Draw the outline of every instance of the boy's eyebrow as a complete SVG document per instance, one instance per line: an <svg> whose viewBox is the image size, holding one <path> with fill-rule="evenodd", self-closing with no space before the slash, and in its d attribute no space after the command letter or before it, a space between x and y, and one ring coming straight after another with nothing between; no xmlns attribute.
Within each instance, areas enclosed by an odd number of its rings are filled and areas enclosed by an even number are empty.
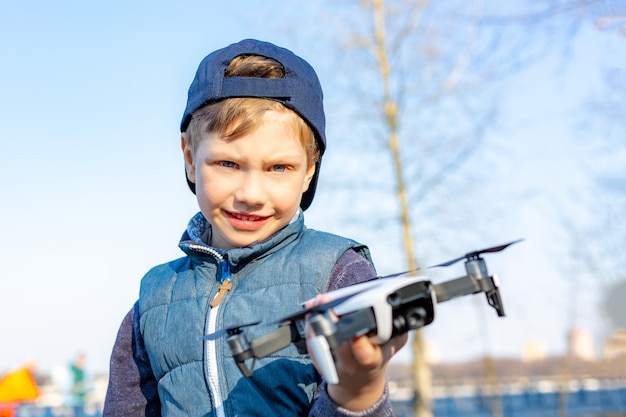
<svg viewBox="0 0 626 417"><path fill-rule="evenodd" d="M281 161L286 160L289 162L298 162L302 159L301 155L294 153L286 153L284 154L275 154L268 158L269 161Z"/></svg>
<svg viewBox="0 0 626 417"><path fill-rule="evenodd" d="M210 159L234 158L239 156L240 152L235 150L231 148L219 148L215 149L212 149L209 155L208 155ZM299 160L302 156L299 152L291 151L279 151L273 152L270 157L265 159L272 161L286 159L293 160Z"/></svg>

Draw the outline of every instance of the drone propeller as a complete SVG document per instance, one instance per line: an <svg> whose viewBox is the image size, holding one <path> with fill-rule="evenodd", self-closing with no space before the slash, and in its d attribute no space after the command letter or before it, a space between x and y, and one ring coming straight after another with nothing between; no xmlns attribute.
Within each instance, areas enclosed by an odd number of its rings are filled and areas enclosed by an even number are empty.
<svg viewBox="0 0 626 417"><path fill-rule="evenodd" d="M244 327L248 327L260 324L260 320L256 322L254 322L236 326L231 326L217 331L211 334L207 335L202 338L205 340L215 340L221 337L226 334L231 335L237 334L241 333L241 332Z"/></svg>
<svg viewBox="0 0 626 417"><path fill-rule="evenodd" d="M471 260L469 259L474 259L478 258L481 254L486 253L490 253L497 252L501 251L505 249L509 246L520 242L524 240L523 238L508 243L497 246L476 251L470 252L458 258L439 264L430 267L428 268L442 267L446 267L464 259Z"/></svg>
<svg viewBox="0 0 626 417"><path fill-rule="evenodd" d="M392 274L379 277L375 278L378 279L382 279L393 278L419 271L422 268L418 267L413 269L404 271L402 272L394 273Z"/></svg>
<svg viewBox="0 0 626 417"><path fill-rule="evenodd" d="M364 291L366 289L359 291L343 296L322 304L318 304L301 310L283 318L276 322L283 324L303 319L307 315L313 313L324 313L329 310L341 304L356 295Z"/></svg>

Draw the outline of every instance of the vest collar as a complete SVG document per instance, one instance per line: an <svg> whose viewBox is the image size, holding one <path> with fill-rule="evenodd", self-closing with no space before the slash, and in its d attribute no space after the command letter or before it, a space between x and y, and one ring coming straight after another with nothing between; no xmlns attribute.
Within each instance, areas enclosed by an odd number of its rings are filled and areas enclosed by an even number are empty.
<svg viewBox="0 0 626 417"><path fill-rule="evenodd" d="M267 239L263 241L255 243L247 247L229 249L227 250L215 248L205 242L210 241L211 231L211 226L201 212L197 213L189 222L187 229L183 234L179 243L181 250L191 257L197 257L201 258L212 257L218 260L228 259L229 263L233 266L244 263L256 258L267 256L295 239L305 229L303 212L300 208L289 224Z"/></svg>

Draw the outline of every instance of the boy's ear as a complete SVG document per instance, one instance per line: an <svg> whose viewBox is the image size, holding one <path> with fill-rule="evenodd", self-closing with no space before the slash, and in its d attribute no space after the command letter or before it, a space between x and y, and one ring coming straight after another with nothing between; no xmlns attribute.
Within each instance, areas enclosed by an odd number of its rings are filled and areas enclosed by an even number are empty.
<svg viewBox="0 0 626 417"><path fill-rule="evenodd" d="M314 163L309 166L305 175L302 193L303 191L303 193L307 191L310 185L310 183L315 173L316 168L316 164Z"/></svg>
<svg viewBox="0 0 626 417"><path fill-rule="evenodd" d="M190 182L195 183L195 168L194 157L192 147L190 143L188 143L185 132L181 136L181 146L183 154L185 165L185 169L187 174L187 178Z"/></svg>

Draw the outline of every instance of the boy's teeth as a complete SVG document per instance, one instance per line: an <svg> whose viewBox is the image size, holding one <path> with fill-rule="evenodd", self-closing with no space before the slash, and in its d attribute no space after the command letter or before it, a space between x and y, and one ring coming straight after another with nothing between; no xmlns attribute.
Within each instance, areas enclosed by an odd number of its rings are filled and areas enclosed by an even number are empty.
<svg viewBox="0 0 626 417"><path fill-rule="evenodd" d="M257 216L248 216L237 214L234 215L234 216L239 219L242 220L250 220L250 221L254 220L258 220L260 218Z"/></svg>

